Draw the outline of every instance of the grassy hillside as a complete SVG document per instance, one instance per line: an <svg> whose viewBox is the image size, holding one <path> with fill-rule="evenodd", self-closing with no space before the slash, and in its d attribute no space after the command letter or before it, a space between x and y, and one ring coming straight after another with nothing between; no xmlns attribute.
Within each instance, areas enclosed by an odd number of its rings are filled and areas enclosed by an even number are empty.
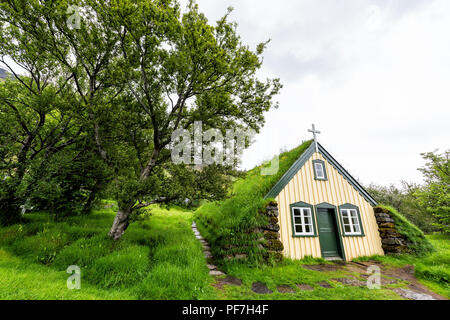
<svg viewBox="0 0 450 320"><path fill-rule="evenodd" d="M258 247L256 242L258 235L253 232L253 230L267 223L262 216L257 213L271 200L263 198L273 186L310 145L312 141L307 141L291 151L283 153L279 156L279 171L274 175L261 175L261 168L270 165L270 163L254 168L247 173L245 178L237 180L234 184L230 198L223 201L207 203L200 207L195 213L197 224L202 234L208 241L211 245L213 255L220 260L230 254L245 254L249 257L249 262L259 262L265 250Z"/></svg>
<svg viewBox="0 0 450 320"><path fill-rule="evenodd" d="M110 209L99 210L89 216L70 218L62 222L53 222L46 213L29 214L30 223L14 225L0 230L0 299L191 299L214 298L213 289L208 285L211 281L200 244L193 236L190 226L192 219L192 212L174 208L170 211L153 207L151 219L140 222L133 223L119 242L114 242L105 236L114 218L114 210ZM66 283L68 276L66 270L69 265L78 265L81 269L81 290L67 290Z"/></svg>

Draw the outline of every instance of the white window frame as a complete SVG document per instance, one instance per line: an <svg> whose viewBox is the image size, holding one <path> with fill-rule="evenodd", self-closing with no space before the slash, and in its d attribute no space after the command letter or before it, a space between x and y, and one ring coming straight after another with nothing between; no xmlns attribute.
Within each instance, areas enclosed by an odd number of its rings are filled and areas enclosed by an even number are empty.
<svg viewBox="0 0 450 320"><path fill-rule="evenodd" d="M326 179L325 174L325 169L323 163L319 162L315 162L314 165L314 167L316 179L324 180ZM322 175L319 175L318 166L320 166L321 174Z"/></svg>
<svg viewBox="0 0 450 320"><path fill-rule="evenodd" d="M358 215L357 209L351 208L347 208L343 209L340 209L342 220L342 229L344 234L347 235L362 235L362 229L361 222ZM350 228L350 232L346 231L345 227L347 226L351 227ZM347 219L348 223L345 223L345 215L347 215ZM353 219L356 219L356 223L354 223ZM359 231L355 231L358 229L359 229ZM357 229L356 228L355 226L357 226Z"/></svg>
<svg viewBox="0 0 450 320"><path fill-rule="evenodd" d="M313 222L314 224L313 217L312 209L313 208L296 206L297 207L292 207L292 219L294 235L297 236L314 236L314 227ZM306 224L305 223L305 212L309 213L308 214L307 217L309 217L310 223ZM296 226L300 226L301 224L303 232L297 232L296 227ZM300 218L301 222L300 224L296 223L295 222L295 217ZM310 228L310 232L305 232L305 226L309 226ZM296 216L294 211L297 210L295 209L300 210L300 214Z"/></svg>

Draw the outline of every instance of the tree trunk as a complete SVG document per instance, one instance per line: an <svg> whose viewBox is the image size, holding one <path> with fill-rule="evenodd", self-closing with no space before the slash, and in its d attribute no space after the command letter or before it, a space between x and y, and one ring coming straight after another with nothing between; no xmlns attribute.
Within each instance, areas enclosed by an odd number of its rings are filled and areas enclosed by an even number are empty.
<svg viewBox="0 0 450 320"><path fill-rule="evenodd" d="M115 240L116 240L120 239L123 234L128 227L129 225L129 218L132 211L132 208L122 209L120 207L116 215L112 226L108 234L109 236Z"/></svg>

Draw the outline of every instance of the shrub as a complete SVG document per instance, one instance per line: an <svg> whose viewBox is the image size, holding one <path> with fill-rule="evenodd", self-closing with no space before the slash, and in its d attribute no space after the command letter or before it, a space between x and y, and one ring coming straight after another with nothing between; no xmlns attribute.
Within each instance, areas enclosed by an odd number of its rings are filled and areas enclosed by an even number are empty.
<svg viewBox="0 0 450 320"><path fill-rule="evenodd" d="M69 242L68 236L57 229L45 229L34 236L27 237L13 243L11 247L14 253L18 255L23 255L32 259L33 261L45 264L51 263L56 256L58 252L62 250Z"/></svg>
<svg viewBox="0 0 450 320"><path fill-rule="evenodd" d="M15 242L20 240L23 239L23 238L25 234L23 226L24 225L18 224L9 227L1 228L0 229L0 246L6 246L10 245Z"/></svg>
<svg viewBox="0 0 450 320"><path fill-rule="evenodd" d="M92 264L97 259L110 253L115 243L104 235L100 235L87 239L80 239L63 249L54 259L53 266L61 270L65 270L69 265L76 265L83 268Z"/></svg>

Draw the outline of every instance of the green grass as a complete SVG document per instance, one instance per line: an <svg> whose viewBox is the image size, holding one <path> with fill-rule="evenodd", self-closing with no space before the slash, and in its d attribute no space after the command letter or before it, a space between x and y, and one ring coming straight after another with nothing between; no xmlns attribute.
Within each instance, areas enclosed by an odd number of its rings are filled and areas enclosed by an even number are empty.
<svg viewBox="0 0 450 320"><path fill-rule="evenodd" d="M431 253L420 256L412 255L408 254L396 255L376 256L357 259L360 260L366 260L370 259L382 262L395 267L401 267L407 265L414 265L415 269L415 276L422 281L421 282L429 287L434 291L446 297L450 298L450 236L446 235L428 235L426 237L436 250Z"/></svg>
<svg viewBox="0 0 450 320"><path fill-rule="evenodd" d="M258 235L251 231L268 223L265 218L258 213L271 199L264 199L264 197L273 186L311 144L311 141L307 141L291 151L283 153L279 156L279 169L277 173L273 175L261 175L261 168L270 165L270 163L266 163L247 172L245 178L237 180L233 185L233 189L229 198L223 201L207 203L202 206L195 212L195 216L198 227L202 234L208 241L211 245L213 255L219 259L229 254L244 253L250 258L248 262L260 262L262 254L266 251L257 247L257 239ZM223 249L231 246L234 247L231 249Z"/></svg>
<svg viewBox="0 0 450 320"><path fill-rule="evenodd" d="M331 280L337 278L347 278L352 275L342 270L326 272L310 270L302 267L306 264L328 263L321 259L306 258L298 261L287 259L273 266L264 265L257 268L250 267L240 264L228 265L227 273L243 280L243 286L225 285L221 298L228 299L243 299L258 300L262 299L305 300L379 300L400 299L397 295L387 288L383 288L380 290L371 290L364 286L360 287L345 286L338 282ZM266 283L268 288L274 292L266 295L254 293L251 289L253 282L261 282ZM280 293L277 289L277 285L287 285L294 289L295 293ZM306 284L312 286L314 290L302 290L297 287L297 284ZM318 284L324 281L331 285L333 288L323 288Z"/></svg>
<svg viewBox="0 0 450 320"><path fill-rule="evenodd" d="M347 271L320 272L303 268L304 264L330 263L323 260L307 257L300 261L286 259L280 263L272 265L260 265L257 269L250 264L230 263L222 266L227 273L242 280L243 286L224 285L221 290L212 286L213 278L209 276L201 246L191 231L193 212L174 207L169 210L153 207L151 217L132 224L118 243L105 236L114 218L114 209L98 210L89 216L72 217L56 223L45 213L29 213L29 223L0 228L0 299L256 299L315 299L320 300L353 299L400 299L397 295L386 287L379 290L370 290L365 287L350 287L331 280L335 278L352 277ZM392 266L416 265L416 276L434 291L446 296L450 295L448 284L450 248L449 236L427 236L437 250L431 254L420 257L411 255L371 257ZM69 290L66 285L68 277L66 270L69 265L78 265L81 269L81 290ZM255 294L251 289L253 282L265 282L274 293L266 295ZM295 293L281 293L277 291L277 285L290 285ZM315 289L311 291L297 289L296 284L309 284ZM319 286L319 281L325 281L333 287L328 289ZM389 285L400 286L405 284Z"/></svg>
<svg viewBox="0 0 450 320"><path fill-rule="evenodd" d="M408 243L408 248L409 252L418 255L425 255L434 251L433 245L427 239L422 231L412 223L405 218L405 217L392 207L383 205L380 205L377 207L382 209L391 216L394 220L396 229L399 233L405 237Z"/></svg>
<svg viewBox="0 0 450 320"><path fill-rule="evenodd" d="M227 273L241 279L244 284L240 287L225 284L221 297L225 299L274 299L355 300L378 300L401 299L390 288L407 286L401 282L385 286L380 290L371 290L365 287L358 287L346 286L331 280L337 278L343 278L352 276L347 271L343 270L324 272L309 270L301 267L306 264L330 263L320 259L314 259L310 257L306 257L298 262L286 258L282 262L272 266L261 265L256 268L237 263L229 263L225 265ZM355 260L364 261L373 260L383 262L389 267L402 267L408 264L415 266L415 274L419 281L438 294L450 298L449 278L450 274L450 237L443 235L426 236L436 250L431 253L420 256L408 254L399 255L377 256L360 258ZM251 290L252 282L264 282L273 293L266 295L256 294ZM288 285L296 291L295 293L281 293L277 291L277 285ZM300 283L311 285L315 289L311 291L299 290L295 285ZM322 288L317 283L321 281L327 282L334 288L330 289Z"/></svg>
<svg viewBox="0 0 450 320"><path fill-rule="evenodd" d="M114 217L113 209L98 210L91 215L68 218L61 222L54 222L47 213L34 213L28 215L29 223L7 227L0 230L0 299L196 299L215 298L215 291L210 285L211 281L200 244L193 235L190 227L192 220L192 212L177 208L167 210L152 206L150 219L133 223L119 242L112 241L106 235ZM69 265L78 265L81 269L81 290L67 290L66 282L69 275L65 271Z"/></svg>

